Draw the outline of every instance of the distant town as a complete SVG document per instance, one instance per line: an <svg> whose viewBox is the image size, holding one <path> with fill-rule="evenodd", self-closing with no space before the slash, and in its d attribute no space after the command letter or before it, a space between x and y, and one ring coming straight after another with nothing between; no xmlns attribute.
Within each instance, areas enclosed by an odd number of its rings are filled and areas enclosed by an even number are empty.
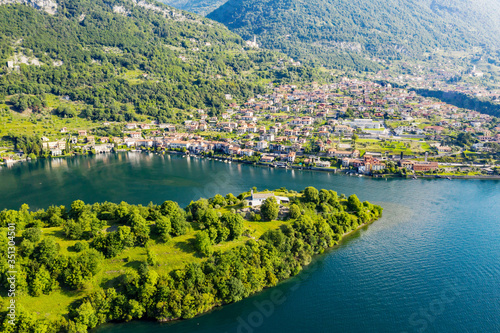
<svg viewBox="0 0 500 333"><path fill-rule="evenodd" d="M475 176L499 174L497 155L500 142L500 125L495 117L460 108L429 98L422 97L413 91L361 80L345 78L337 83L325 85L311 84L301 87L290 85L271 87L268 94L255 96L241 105L233 103L218 117L212 117L203 109L192 112L182 123L171 124L152 121L139 123L101 123L99 128L118 128L120 135L99 135L92 129L69 130L61 127L59 135L40 137L46 157L58 157L75 154L97 154L128 150L140 150L197 155L217 159L269 165L273 167L304 168L378 176L394 174L406 176L413 175ZM29 158L19 151L2 152L3 164L10 164Z"/></svg>

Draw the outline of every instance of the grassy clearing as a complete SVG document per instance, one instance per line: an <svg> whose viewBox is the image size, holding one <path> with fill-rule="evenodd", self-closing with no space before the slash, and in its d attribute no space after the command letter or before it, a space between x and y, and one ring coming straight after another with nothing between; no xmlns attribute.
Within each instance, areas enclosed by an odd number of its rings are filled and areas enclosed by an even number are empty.
<svg viewBox="0 0 500 333"><path fill-rule="evenodd" d="M69 132L75 132L80 129L84 129L88 130L100 126L100 123L91 121L77 117L71 118L61 118L50 113L38 114L23 114L13 111L5 111L0 114L0 137L6 136L10 133L17 134L24 134L45 136L51 139L61 138L69 135L60 132L63 127L66 127ZM49 99L51 105L57 106L63 103L70 103L68 102L57 101L53 99Z"/></svg>
<svg viewBox="0 0 500 333"><path fill-rule="evenodd" d="M20 296L18 300L26 309L37 314L41 318L56 319L68 312L68 306L73 302L100 287L111 287L121 275L131 268L138 268L140 264L146 260L146 249L142 247L133 247L125 250L116 257L105 260L102 270L80 291L68 291L60 288L49 295L43 295L39 297L33 297L26 295ZM196 229L195 224L187 234L173 238L167 243L158 242L153 238L149 249L157 255L158 266L154 268L161 275L183 267L187 264L195 262L200 263L206 260L195 252L193 245ZM245 228L250 236L243 236L236 240L215 245L213 250L224 252L243 244L251 238L257 239L268 230L277 228L282 225L289 222L280 221L262 222L251 222L245 221ZM55 236L60 246L60 253L66 255L77 255L72 248L78 241L65 239L61 227L43 228L43 237Z"/></svg>

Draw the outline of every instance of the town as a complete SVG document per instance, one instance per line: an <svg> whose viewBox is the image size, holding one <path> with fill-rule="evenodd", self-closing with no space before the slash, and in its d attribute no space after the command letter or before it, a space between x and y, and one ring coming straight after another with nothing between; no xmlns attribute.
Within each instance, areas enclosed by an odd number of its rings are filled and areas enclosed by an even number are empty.
<svg viewBox="0 0 500 333"><path fill-rule="evenodd" d="M303 168L377 176L393 174L404 176L415 175L447 175L464 176L499 175L500 125L497 118L474 111L463 109L429 98L424 98L413 91L351 78L343 78L336 83L325 85L314 83L300 87L292 85L270 86L267 94L255 96L241 105L233 103L218 116L210 116L204 109L194 110L181 122L169 124L150 121L123 123L105 122L97 125L100 130L60 128L58 135L40 137L46 157L59 157L72 154L97 154L128 150L178 153L184 155L196 155L228 161L237 161L286 168ZM28 158L23 151L2 151L3 163L9 164Z"/></svg>

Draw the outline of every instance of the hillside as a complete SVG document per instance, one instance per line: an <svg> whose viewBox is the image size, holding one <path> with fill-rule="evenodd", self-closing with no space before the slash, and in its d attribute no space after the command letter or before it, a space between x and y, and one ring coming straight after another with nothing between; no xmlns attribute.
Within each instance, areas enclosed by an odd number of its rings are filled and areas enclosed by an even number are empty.
<svg viewBox="0 0 500 333"><path fill-rule="evenodd" d="M374 57L388 59L415 58L421 57L423 53L437 48L460 50L469 49L473 46L491 47L500 45L500 31L493 25L487 27L482 19L490 11L484 8L494 9L499 6L491 1L483 0L489 6L469 12L472 1L463 0L447 7L451 1L441 0L430 1L402 0L353 0L281 0L277 1L259 0L231 0L207 16L222 23L248 40L255 34L264 47L281 50L293 57L318 60L336 67L354 66L360 69L368 65L365 58ZM498 14L490 14L490 20L494 21Z"/></svg>
<svg viewBox="0 0 500 333"><path fill-rule="evenodd" d="M201 15L206 15L219 7L228 0L161 0L161 2L174 7L180 9L195 13Z"/></svg>
<svg viewBox="0 0 500 333"><path fill-rule="evenodd" d="M184 109L205 108L213 115L232 102L224 96L229 93L235 101L241 101L262 91L263 83L273 80L299 80L306 68L272 69L282 55L271 52L244 48L244 41L219 23L154 2L119 0L76 0L38 1L29 2L32 6L20 4L5 4L0 7L0 103L11 101L13 96L31 95L24 103L9 106L18 111L30 110L38 113L48 104L47 95L54 95L70 101L83 103L74 106L76 110L62 110L61 116L79 116L95 120L129 121L139 115L146 115L160 121L172 121L181 116Z"/></svg>

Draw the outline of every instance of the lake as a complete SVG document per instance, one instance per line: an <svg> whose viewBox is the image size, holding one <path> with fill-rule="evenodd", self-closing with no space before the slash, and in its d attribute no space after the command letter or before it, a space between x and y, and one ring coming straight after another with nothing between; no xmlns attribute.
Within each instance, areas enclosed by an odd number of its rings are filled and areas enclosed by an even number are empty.
<svg viewBox="0 0 500 333"><path fill-rule="evenodd" d="M384 217L345 238L339 246L316 258L310 266L297 276L261 293L237 303L225 306L193 319L171 323L137 322L105 325L96 330L100 333L151 332L236 332L240 333L273 332L500 332L500 180L393 180L351 177L320 172L276 169L173 156L162 156L137 153L124 153L64 159L42 160L0 169L0 208L17 209L25 202L32 208L45 208L52 204L70 204L72 200L81 199L88 203L104 201L139 203L161 203L166 200L178 201L182 207L196 199L230 192L236 195L255 186L260 190L284 187L297 190L310 186L329 189L348 195L355 193L360 198L384 206Z"/></svg>

